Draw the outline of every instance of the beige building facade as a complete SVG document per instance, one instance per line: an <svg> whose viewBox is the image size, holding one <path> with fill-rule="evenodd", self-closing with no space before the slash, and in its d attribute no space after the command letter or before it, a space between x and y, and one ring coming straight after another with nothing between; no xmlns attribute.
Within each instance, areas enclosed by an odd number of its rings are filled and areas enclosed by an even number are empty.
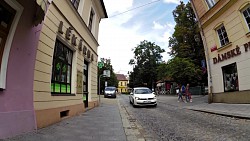
<svg viewBox="0 0 250 141"><path fill-rule="evenodd" d="M53 0L48 7L44 20L39 39L35 64L34 75L34 105L36 117L36 120L38 128L44 127L59 121L64 118L76 115L86 110L86 108L92 108L98 105L97 88L97 62L98 56L97 52L99 44L98 43L98 38L99 24L102 18L107 18L107 15L103 0Z"/></svg>
<svg viewBox="0 0 250 141"><path fill-rule="evenodd" d="M209 86L209 97L210 101L214 102L233 103L250 103L250 34L250 0L190 0L195 13L198 20L205 49L206 58L207 62Z"/></svg>

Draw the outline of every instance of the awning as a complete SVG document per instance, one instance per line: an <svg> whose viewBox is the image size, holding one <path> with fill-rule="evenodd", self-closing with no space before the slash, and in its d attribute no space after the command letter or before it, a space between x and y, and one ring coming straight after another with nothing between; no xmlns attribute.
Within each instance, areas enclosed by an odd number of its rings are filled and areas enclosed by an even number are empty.
<svg viewBox="0 0 250 141"><path fill-rule="evenodd" d="M34 25L36 26L42 22L43 20L48 7L49 2L47 1L49 0L36 0L37 5L37 9L34 21Z"/></svg>

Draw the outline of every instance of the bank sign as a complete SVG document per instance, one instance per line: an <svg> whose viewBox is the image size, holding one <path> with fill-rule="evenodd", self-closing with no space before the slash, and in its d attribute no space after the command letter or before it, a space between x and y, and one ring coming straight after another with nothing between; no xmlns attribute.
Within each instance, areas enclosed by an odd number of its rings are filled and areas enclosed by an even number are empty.
<svg viewBox="0 0 250 141"><path fill-rule="evenodd" d="M213 63L216 64L220 62L224 62L222 61L232 58L236 56L239 56L241 54L241 50L239 46L237 45L235 46L237 47L229 51L222 54L218 54L218 56L213 58ZM250 51L250 42L246 43L242 46L244 46L244 51L246 52Z"/></svg>

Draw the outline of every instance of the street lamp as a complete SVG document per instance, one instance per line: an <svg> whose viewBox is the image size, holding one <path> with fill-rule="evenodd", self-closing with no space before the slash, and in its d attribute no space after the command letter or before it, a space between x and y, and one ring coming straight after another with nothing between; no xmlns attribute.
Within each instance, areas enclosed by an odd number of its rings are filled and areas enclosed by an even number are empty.
<svg viewBox="0 0 250 141"><path fill-rule="evenodd" d="M150 60L151 70L153 66L151 59L151 56L153 56L153 54L152 50L149 50L150 55L149 62ZM150 77L151 75L151 82L152 92L154 89L153 83L154 85L153 78L153 73L151 73Z"/></svg>

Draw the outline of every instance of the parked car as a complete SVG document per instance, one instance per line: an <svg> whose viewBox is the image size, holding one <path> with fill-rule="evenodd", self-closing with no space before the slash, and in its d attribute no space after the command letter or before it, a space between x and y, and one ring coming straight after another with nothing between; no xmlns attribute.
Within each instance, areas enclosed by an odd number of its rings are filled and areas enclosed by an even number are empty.
<svg viewBox="0 0 250 141"><path fill-rule="evenodd" d="M129 96L129 100L131 104L135 107L136 106L144 106L148 105L155 106L156 108L157 104L157 99L155 93L150 90L149 88L145 87L137 87L133 89L132 90Z"/></svg>
<svg viewBox="0 0 250 141"><path fill-rule="evenodd" d="M115 87L106 87L104 91L104 98L111 97L116 98L117 88Z"/></svg>

